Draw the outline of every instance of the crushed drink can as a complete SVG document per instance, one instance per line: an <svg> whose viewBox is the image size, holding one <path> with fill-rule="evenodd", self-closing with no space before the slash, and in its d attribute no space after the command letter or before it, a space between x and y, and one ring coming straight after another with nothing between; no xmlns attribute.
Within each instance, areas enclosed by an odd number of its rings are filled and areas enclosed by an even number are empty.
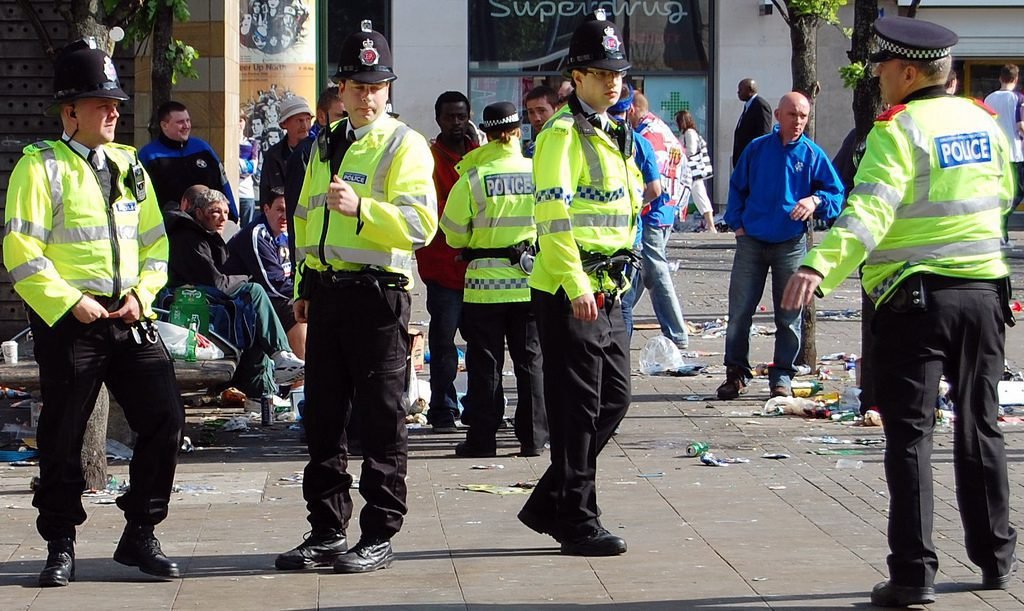
<svg viewBox="0 0 1024 611"><path fill-rule="evenodd" d="M269 395L262 397L260 401L261 411L261 426L270 426L273 421L273 397Z"/></svg>
<svg viewBox="0 0 1024 611"><path fill-rule="evenodd" d="M698 457L709 451L709 445L704 442L694 442L689 444L686 448L686 455L689 457Z"/></svg>

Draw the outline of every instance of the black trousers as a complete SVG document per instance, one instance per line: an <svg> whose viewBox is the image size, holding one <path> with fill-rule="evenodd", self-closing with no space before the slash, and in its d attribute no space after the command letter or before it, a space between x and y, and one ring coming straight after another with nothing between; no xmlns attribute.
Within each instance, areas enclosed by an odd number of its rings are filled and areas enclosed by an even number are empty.
<svg viewBox="0 0 1024 611"><path fill-rule="evenodd" d="M155 525L166 518L184 420L184 407L169 354L159 337L151 344L143 330L139 330L140 343L136 342L130 327L118 319L101 319L87 326L69 314L51 328L30 310L30 322L35 344L35 357L39 367L43 404L37 430L39 449L40 480L32 503L38 510L37 529L45 540L75 536L75 529L87 518L80 498L85 484L81 468L81 451L85 429L101 386L105 383L112 396L123 409L129 425L138 435L129 469L130 490L116 500L130 523Z"/></svg>
<svg viewBox="0 0 1024 611"><path fill-rule="evenodd" d="M1004 316L999 289L994 282L957 280L931 276L926 280L927 310L896 312L887 303L878 308L874 319L876 397L883 419L886 438L885 469L890 499L888 538L890 579L898 585L921 586L933 584L938 562L932 539L934 502L931 457L938 385L941 374L946 374L956 408L953 457L957 496L969 559L984 571L997 576L1008 573L1017 535L1008 523L1009 491L1003 435L997 424L998 406L997 388L1004 366Z"/></svg>
<svg viewBox="0 0 1024 611"><path fill-rule="evenodd" d="M467 442L475 448L494 450L496 444L495 436L504 416L504 392L502 381L506 338L509 353L513 362L518 395L515 413L515 435L523 447L542 448L547 441L548 434L543 389L542 358L536 323L530 302L508 303L463 303L461 332L467 343L466 364L468 379L468 390L464 402L463 423L468 425Z"/></svg>
<svg viewBox="0 0 1024 611"><path fill-rule="evenodd" d="M631 397L629 370L628 342L620 305L617 300L607 299L595 322L584 322L573 317L570 302L562 289L555 295L533 289L532 302L537 320L543 356L544 390L550 434L551 462L524 507L524 511L553 520L561 536L571 539L587 535L600 525L595 483L597 456L608 442L627 411Z"/></svg>
<svg viewBox="0 0 1024 611"><path fill-rule="evenodd" d="M304 471L303 492L309 514L307 519L314 529L347 529L353 510L350 488L354 479L348 472L347 428L354 403L359 406L360 416L356 433L362 444L362 467L358 488L366 503L359 516L361 536L390 538L401 529L406 511L406 484L408 441L402 398L406 383L409 337L410 296L405 290L365 285L338 287L316 286L309 302L306 352L304 421L310 459Z"/></svg>

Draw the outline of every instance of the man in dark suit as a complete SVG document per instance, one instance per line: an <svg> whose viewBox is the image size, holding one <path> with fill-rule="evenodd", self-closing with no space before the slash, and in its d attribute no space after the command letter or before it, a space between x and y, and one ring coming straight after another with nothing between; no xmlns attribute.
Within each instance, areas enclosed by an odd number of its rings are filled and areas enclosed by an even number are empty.
<svg viewBox="0 0 1024 611"><path fill-rule="evenodd" d="M742 152L751 141L770 132L773 124L772 115L772 109L769 103L757 94L758 87L756 82L750 78L739 81L737 94L739 99L745 103L734 133L734 141L732 159L732 166L735 167Z"/></svg>

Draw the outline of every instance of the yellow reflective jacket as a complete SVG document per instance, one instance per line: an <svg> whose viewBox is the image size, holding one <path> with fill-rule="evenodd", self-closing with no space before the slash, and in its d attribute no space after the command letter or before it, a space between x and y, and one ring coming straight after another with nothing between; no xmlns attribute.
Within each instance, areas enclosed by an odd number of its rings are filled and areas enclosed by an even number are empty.
<svg viewBox="0 0 1024 611"><path fill-rule="evenodd" d="M1007 140L987 107L968 99L944 96L918 98L880 115L868 137L865 155L860 163L846 208L821 244L808 253L802 263L824 275L818 293L824 295L833 290L863 261L862 284L876 305L884 302L903 279L916 272L971 279L999 279L1010 273L1000 249L1002 216L1009 208L1014 186Z"/></svg>
<svg viewBox="0 0 1024 611"><path fill-rule="evenodd" d="M552 117L538 137L533 162L536 206L535 211L539 251L529 282L531 287L553 294L563 287L570 301L586 293L617 289L615 281L605 275L601 280L583 271L580 251L608 255L631 248L636 232L636 220L640 211L643 180L631 154L624 155L606 131L594 127L581 116L571 115L568 103Z"/></svg>
<svg viewBox="0 0 1024 611"><path fill-rule="evenodd" d="M358 270L371 267L408 276L411 289L413 250L429 242L437 230L436 193L432 178L433 158L424 137L392 117L386 116L377 120L370 131L353 143L345 154L337 175L351 186L361 199L358 217L349 217L326 209L326 196L331 179L329 159L322 159L319 145L314 145L294 216L297 266L295 284L295 298L301 297L302 275L305 269L343 271ZM331 127L331 138L344 138L347 130L347 118Z"/></svg>
<svg viewBox="0 0 1024 611"><path fill-rule="evenodd" d="M26 147L11 176L7 193L3 247L4 263L14 282L14 289L48 325L53 326L87 293L98 296L119 297L133 291L138 298L145 318L154 318L152 304L157 293L167 282L168 245L160 209L151 182L139 163L135 148L113 143L102 145L108 162L117 175L113 205L107 204L92 166L62 141L44 141ZM144 199L137 201L134 191L134 165L146 182Z"/></svg>
<svg viewBox="0 0 1024 611"><path fill-rule="evenodd" d="M524 243L532 245L536 240L533 191L532 162L522 156L519 139L513 139L509 144L493 141L468 153L456 167L461 176L450 192L440 224L449 245L455 248L484 249L498 249ZM471 303L505 303L530 301L530 292L526 274L520 266L503 257L486 257L470 261L466 273L464 301Z"/></svg>

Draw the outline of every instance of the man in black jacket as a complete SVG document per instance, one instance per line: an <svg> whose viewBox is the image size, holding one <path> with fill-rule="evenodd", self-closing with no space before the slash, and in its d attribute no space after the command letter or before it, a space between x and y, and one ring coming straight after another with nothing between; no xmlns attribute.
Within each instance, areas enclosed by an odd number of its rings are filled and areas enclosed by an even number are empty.
<svg viewBox="0 0 1024 611"><path fill-rule="evenodd" d="M773 124L771 105L759 95L757 83L750 77L739 81L737 94L739 99L745 103L744 107L735 129L732 159L732 166L735 167L743 151L751 141L770 132Z"/></svg>
<svg viewBox="0 0 1024 611"><path fill-rule="evenodd" d="M264 289L244 275L228 275L221 272L228 258L228 249L221 235L228 216L228 205L224 194L216 190L188 189L183 200L187 211L175 210L165 213L165 224L170 246L168 288L190 285L203 289L212 303L240 302L251 305L255 320L251 328L252 343L243 352L232 382L250 397L266 396L275 393L277 385L285 385L300 379L304 373L304 362L291 351L286 334Z"/></svg>
<svg viewBox="0 0 1024 611"><path fill-rule="evenodd" d="M285 131L285 137L268 149L264 156L259 187L259 195L261 204L272 201L274 189L283 187L285 183L286 166L291 155L308 136L313 115L307 101L299 96L292 96L281 102L279 126Z"/></svg>

